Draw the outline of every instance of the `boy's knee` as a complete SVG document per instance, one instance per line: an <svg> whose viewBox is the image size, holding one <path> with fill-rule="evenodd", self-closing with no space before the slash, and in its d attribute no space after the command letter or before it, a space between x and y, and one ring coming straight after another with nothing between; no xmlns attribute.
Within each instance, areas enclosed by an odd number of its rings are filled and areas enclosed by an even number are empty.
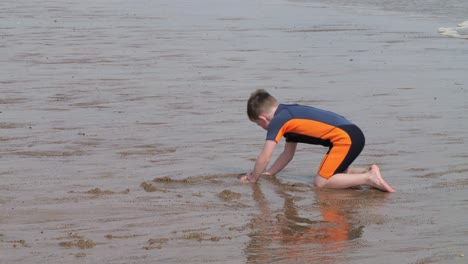
<svg viewBox="0 0 468 264"><path fill-rule="evenodd" d="M314 185L319 188L320 188L324 187L327 181L328 180L324 178L319 175L316 175L314 181Z"/></svg>

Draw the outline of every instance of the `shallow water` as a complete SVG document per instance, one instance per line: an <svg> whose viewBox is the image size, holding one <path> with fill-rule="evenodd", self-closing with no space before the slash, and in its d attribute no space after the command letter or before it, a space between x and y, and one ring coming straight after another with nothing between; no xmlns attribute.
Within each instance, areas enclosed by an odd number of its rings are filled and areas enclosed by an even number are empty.
<svg viewBox="0 0 468 264"><path fill-rule="evenodd" d="M375 263L387 258L400 263L465 263L468 244L466 220L468 203L466 196L468 165L465 144L467 137L467 40L447 38L439 34L440 20L431 16L414 16L396 12L375 15L304 1L142 1L5 1L1 3L0 86L0 178L0 263L76 263L85 261L92 263L246 263ZM264 131L249 122L245 114L245 102L250 93L258 87L267 89L282 101L309 104L343 114L360 126L366 135L367 145L355 165L379 164L386 179L398 192L391 195L371 190L320 191L312 187L312 177L326 149L316 146L300 146L294 160L277 178L262 179L258 185L237 184L238 175L251 169L264 139Z"/></svg>

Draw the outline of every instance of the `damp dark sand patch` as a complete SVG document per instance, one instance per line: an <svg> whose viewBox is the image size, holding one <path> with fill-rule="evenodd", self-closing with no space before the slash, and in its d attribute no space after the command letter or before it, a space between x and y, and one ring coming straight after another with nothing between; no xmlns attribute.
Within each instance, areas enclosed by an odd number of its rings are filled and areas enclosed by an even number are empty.
<svg viewBox="0 0 468 264"><path fill-rule="evenodd" d="M141 236L143 235L115 235L109 234L104 237L110 240L115 239L127 239Z"/></svg>
<svg viewBox="0 0 468 264"><path fill-rule="evenodd" d="M204 182L208 181L211 183L220 183L220 181L215 181L217 180L210 179L210 177L192 177L181 179L174 179L168 176L163 176L165 177L159 177L152 180L152 182L142 182L140 185L146 192L164 191L166 190L159 188L159 186L168 186L176 184L176 185L181 184L185 185L196 184L204 183ZM154 186L157 185L158 187Z"/></svg>
<svg viewBox="0 0 468 264"><path fill-rule="evenodd" d="M155 126L165 125L168 123L160 122L138 122L138 121L134 124L140 125Z"/></svg>
<svg viewBox="0 0 468 264"><path fill-rule="evenodd" d="M100 140L95 139L88 141L83 141L77 142L74 144L78 145L83 146L88 146L95 147L100 145L101 144Z"/></svg>
<svg viewBox="0 0 468 264"><path fill-rule="evenodd" d="M32 108L35 110L47 111L60 112L70 111L70 109L64 108L60 108L56 107L52 108L51 107L48 107L44 108Z"/></svg>
<svg viewBox="0 0 468 264"><path fill-rule="evenodd" d="M147 182L143 182L140 184L140 188L141 187L147 192L154 192L158 190L153 184Z"/></svg>
<svg viewBox="0 0 468 264"><path fill-rule="evenodd" d="M310 184L297 182L292 182L290 183L282 183L281 185L281 189L282 187L284 191L299 192L307 192L311 191L316 187ZM271 178L272 181L275 181L276 178L277 177L273 176L271 177L275 177L275 178Z"/></svg>
<svg viewBox="0 0 468 264"><path fill-rule="evenodd" d="M60 241L59 246L66 248L70 248L77 247L81 249L89 249L94 247L95 245L94 241L90 239L87 239L82 236L78 235L78 233L74 232L70 232L66 235L68 236L65 239L73 239L70 241L61 242ZM60 239L64 239L65 238L58 238Z"/></svg>
<svg viewBox="0 0 468 264"><path fill-rule="evenodd" d="M153 183L149 182L143 182L139 185L147 192L157 192L155 191L166 193L164 192L169 192L165 189L156 187Z"/></svg>
<svg viewBox="0 0 468 264"><path fill-rule="evenodd" d="M78 99L78 98L82 98L80 97L75 95L59 94L55 94L54 96L50 96L49 99L50 102L66 102Z"/></svg>
<svg viewBox="0 0 468 264"><path fill-rule="evenodd" d="M22 239L18 240L6 241L4 242L11 243L13 248L17 248L19 244L20 245L23 247L30 247L30 245L26 243L26 241Z"/></svg>
<svg viewBox="0 0 468 264"><path fill-rule="evenodd" d="M110 102L104 101L93 101L89 102L82 102L71 104L69 105L73 107L85 108L89 108L104 109L111 108L111 106L106 106L103 104L107 104Z"/></svg>
<svg viewBox="0 0 468 264"><path fill-rule="evenodd" d="M74 151L20 151L14 152L11 154L16 154L17 156L24 157L36 158L47 157L67 157L78 156L82 156L86 154L84 151L76 150Z"/></svg>
<svg viewBox="0 0 468 264"><path fill-rule="evenodd" d="M248 223L242 226L236 227L231 227L228 229L229 231L238 232L243 232L249 229L253 229L254 228L254 224L251 222L249 223Z"/></svg>
<svg viewBox="0 0 468 264"><path fill-rule="evenodd" d="M0 142L6 142L18 140L24 140L30 138L28 137L0 137Z"/></svg>
<svg viewBox="0 0 468 264"><path fill-rule="evenodd" d="M0 105L13 104L22 103L28 101L28 99L26 98L11 98L7 99L0 99Z"/></svg>
<svg viewBox="0 0 468 264"><path fill-rule="evenodd" d="M410 168L406 169L406 171L411 172L421 172L426 171L429 169L427 168Z"/></svg>
<svg viewBox="0 0 468 264"><path fill-rule="evenodd" d="M418 115L402 115L396 116L396 119L403 122L413 122L423 120L431 120L440 119L441 117L439 116L427 114L422 114Z"/></svg>
<svg viewBox="0 0 468 264"><path fill-rule="evenodd" d="M90 190L84 193L98 195L105 195L118 194L118 193L122 194L126 194L130 191L127 189L126 191L120 192L116 192L108 190L102 190L98 188L97 188Z"/></svg>
<svg viewBox="0 0 468 264"><path fill-rule="evenodd" d="M173 238L158 238L150 239L147 241L147 245L142 248L146 250L161 249L170 241L179 240L188 240L200 242L207 241L216 242L220 241L224 239L228 239L230 240L233 238L228 236L223 237L219 236L213 236L206 233L190 231L185 234L181 236ZM184 232L186 231L181 231ZM173 232L176 233L178 232Z"/></svg>
<svg viewBox="0 0 468 264"><path fill-rule="evenodd" d="M440 172L435 172L427 173L423 175L416 176L416 177L421 178L436 178L452 174L458 174L467 173L468 171L468 169L453 169L449 170Z"/></svg>
<svg viewBox="0 0 468 264"><path fill-rule="evenodd" d="M107 190L102 190L99 188L95 188L84 192L79 192L71 191L68 193L77 193L90 194L98 196L105 195L123 194L128 194L130 190L128 189L127 189L124 191L118 192Z"/></svg>
<svg viewBox="0 0 468 264"><path fill-rule="evenodd" d="M79 239L78 241L74 241L62 242L59 243L59 246L67 248L77 247L81 249L89 249L95 247L95 243L92 240L88 239Z"/></svg>
<svg viewBox="0 0 468 264"><path fill-rule="evenodd" d="M205 241L203 240L209 241L207 240L214 241L218 241L222 238L214 236L211 236L205 233L191 233L183 236L182 239L188 240Z"/></svg>
<svg viewBox="0 0 468 264"><path fill-rule="evenodd" d="M126 101L132 102L137 101L142 101L156 99L160 99L163 97L161 96L147 96L141 97L141 96L139 97L134 97L126 99Z"/></svg>
<svg viewBox="0 0 468 264"><path fill-rule="evenodd" d="M214 175L209 175L195 176L182 179L175 179L173 178L168 176L160 177L153 179L153 182L157 183L168 184L203 184L207 183L218 184L225 183L226 180L231 180L235 179L244 174L212 174Z"/></svg>
<svg viewBox="0 0 468 264"><path fill-rule="evenodd" d="M227 237L213 236L210 235L206 233L200 232L191 232L189 233L184 235L178 238L178 239L189 240L194 240L199 242L204 241L212 241L216 242L221 240L223 239L227 239L231 240L233 238L228 236Z"/></svg>
<svg viewBox="0 0 468 264"><path fill-rule="evenodd" d="M0 129L9 129L26 128L32 128L32 125L30 124L23 123L5 122L0 122Z"/></svg>
<svg viewBox="0 0 468 264"><path fill-rule="evenodd" d="M176 148L172 148L161 146L163 145L155 144L149 144L147 145L142 145L136 146L135 145L134 150L123 151L116 153L119 154L121 158L122 157L137 156L153 156L165 154L172 153L176 152Z"/></svg>
<svg viewBox="0 0 468 264"><path fill-rule="evenodd" d="M242 198L240 193L233 192L229 190L224 190L218 194L218 197L225 201L230 201Z"/></svg>
<svg viewBox="0 0 468 264"><path fill-rule="evenodd" d="M393 156L398 156L401 154L395 153L366 153L368 154L363 154L363 156L375 158L383 158Z"/></svg>
<svg viewBox="0 0 468 264"><path fill-rule="evenodd" d="M84 128L81 127L77 127L72 126L68 127L54 127L51 129L61 131L76 130L80 130ZM78 132L80 133L76 133L79 135L83 136L86 134Z"/></svg>
<svg viewBox="0 0 468 264"><path fill-rule="evenodd" d="M191 178L179 179L174 179L170 177L166 176L162 177L161 177L153 179L153 182L160 183L168 184L175 183L183 183L181 184L193 183L193 181Z"/></svg>
<svg viewBox="0 0 468 264"><path fill-rule="evenodd" d="M460 179L458 180L450 181L446 181L442 183L438 183L433 185L432 187L435 188L466 188L468 185L468 179Z"/></svg>
<svg viewBox="0 0 468 264"><path fill-rule="evenodd" d="M456 154L450 155L451 157L460 158L468 158L468 154L466 153L462 153L464 154ZM0 140L1 142L1 138Z"/></svg>
<svg viewBox="0 0 468 264"><path fill-rule="evenodd" d="M154 239L149 239L147 242L147 246L143 247L146 250L159 249L163 248L161 247L166 244L169 240L168 238L158 238Z"/></svg>

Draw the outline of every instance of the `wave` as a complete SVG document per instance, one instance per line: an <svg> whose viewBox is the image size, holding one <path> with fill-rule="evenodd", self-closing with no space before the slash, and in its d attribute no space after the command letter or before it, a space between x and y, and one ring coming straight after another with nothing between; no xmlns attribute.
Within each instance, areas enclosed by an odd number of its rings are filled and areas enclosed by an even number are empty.
<svg viewBox="0 0 468 264"><path fill-rule="evenodd" d="M468 39L468 21L465 21L457 25L457 27L449 28L444 28L442 27L438 30L441 35L444 35L450 37L465 39Z"/></svg>

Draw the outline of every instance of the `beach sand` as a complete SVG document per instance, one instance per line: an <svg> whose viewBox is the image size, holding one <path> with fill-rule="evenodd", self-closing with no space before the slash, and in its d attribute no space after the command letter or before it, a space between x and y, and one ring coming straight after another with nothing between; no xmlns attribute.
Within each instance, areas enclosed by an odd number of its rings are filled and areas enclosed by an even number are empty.
<svg viewBox="0 0 468 264"><path fill-rule="evenodd" d="M468 250L467 150L468 111L467 40L443 37L436 30L443 25L439 18L406 16L381 11L361 13L307 1L89 1L7 1L1 3L0 84L0 263L393 263L466 263ZM398 192L390 194L364 188L359 190L318 190L312 186L313 176L326 149L319 146L299 145L295 159L276 177L264 177L255 185L237 183L240 174L250 171L263 143L265 132L248 120L245 111L246 98L257 88L265 88L282 102L308 104L342 114L360 126L365 133L367 145L355 163L360 166L378 163L385 179Z"/></svg>

